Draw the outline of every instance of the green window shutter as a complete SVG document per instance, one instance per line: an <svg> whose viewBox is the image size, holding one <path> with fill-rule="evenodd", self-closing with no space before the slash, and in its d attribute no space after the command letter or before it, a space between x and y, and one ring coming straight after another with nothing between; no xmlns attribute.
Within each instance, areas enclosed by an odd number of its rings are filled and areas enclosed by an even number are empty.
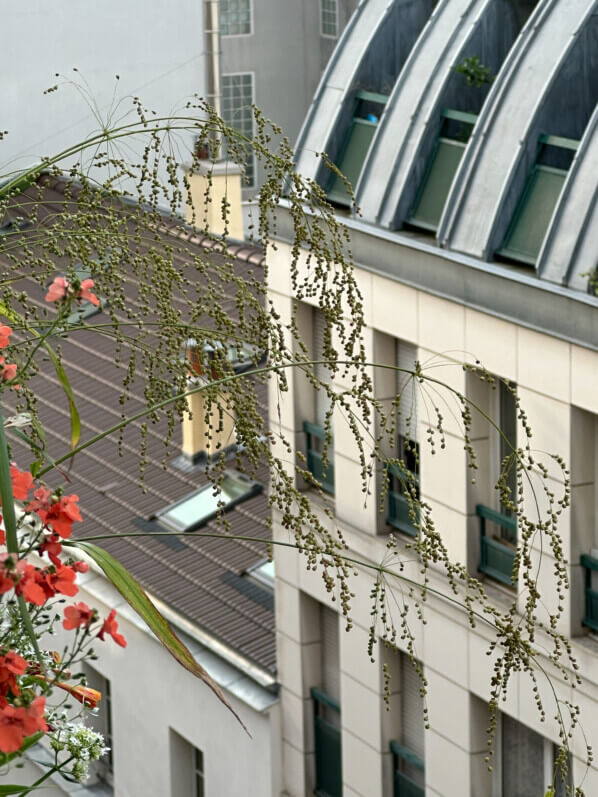
<svg viewBox="0 0 598 797"><path fill-rule="evenodd" d="M433 231L437 229L450 188L464 151L466 144L462 142L446 138L440 138L419 192L414 211L409 220L411 224Z"/></svg>
<svg viewBox="0 0 598 797"><path fill-rule="evenodd" d="M537 164L530 175L508 231L505 244L498 254L520 261L534 265L539 253L555 207L561 192L567 172L563 170Z"/></svg>
<svg viewBox="0 0 598 797"><path fill-rule="evenodd" d="M354 189L359 178L363 164L378 124L362 118L354 118L340 159L337 165L341 172L347 177ZM343 181L339 176L333 175L328 193L328 198L339 204L350 205L350 199Z"/></svg>

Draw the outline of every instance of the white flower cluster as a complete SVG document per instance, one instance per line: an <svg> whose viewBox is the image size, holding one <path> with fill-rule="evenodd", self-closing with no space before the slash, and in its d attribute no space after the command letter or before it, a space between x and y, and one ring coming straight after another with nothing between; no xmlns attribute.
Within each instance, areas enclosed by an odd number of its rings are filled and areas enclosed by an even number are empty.
<svg viewBox="0 0 598 797"><path fill-rule="evenodd" d="M67 751L74 759L71 768L71 774L78 781L84 781L88 776L89 763L99 759L111 749L105 746L103 735L83 725L74 723L67 723L50 737L50 746L57 752Z"/></svg>

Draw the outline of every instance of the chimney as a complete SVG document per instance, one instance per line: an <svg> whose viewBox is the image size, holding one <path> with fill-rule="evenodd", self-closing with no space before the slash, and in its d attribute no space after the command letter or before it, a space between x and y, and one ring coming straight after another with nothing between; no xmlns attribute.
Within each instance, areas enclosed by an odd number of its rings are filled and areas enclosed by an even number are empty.
<svg viewBox="0 0 598 797"><path fill-rule="evenodd" d="M220 391L217 398L213 398L207 417L209 402L205 391L199 391L187 396L188 413L184 414L182 424L182 451L184 458L194 464L205 459L213 458L235 445L235 420L229 393L225 391ZM206 384L219 377L211 365L214 358L214 350L209 346L200 347L196 341L191 339L186 342L186 355L189 366L189 375L188 384L190 388Z"/></svg>
<svg viewBox="0 0 598 797"><path fill-rule="evenodd" d="M222 235L224 231L224 221L222 217L222 202L224 198L228 203L228 224L227 237L241 241L244 239L242 203L242 170L240 166L229 161L214 161L207 159L196 162L193 173L187 172L190 185L191 198L196 219L192 222L192 208L188 205L186 209L186 221L195 225L199 229L217 235ZM209 190L210 201L206 206L206 194Z"/></svg>

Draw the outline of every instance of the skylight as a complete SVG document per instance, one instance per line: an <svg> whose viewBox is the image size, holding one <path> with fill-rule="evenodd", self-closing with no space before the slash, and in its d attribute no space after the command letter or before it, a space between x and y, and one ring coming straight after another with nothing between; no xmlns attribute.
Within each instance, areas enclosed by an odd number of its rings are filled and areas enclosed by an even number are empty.
<svg viewBox="0 0 598 797"><path fill-rule="evenodd" d="M274 590L275 582L275 566L273 561L265 560L255 565L247 570L247 575L269 588Z"/></svg>
<svg viewBox="0 0 598 797"><path fill-rule="evenodd" d="M228 511L241 502L261 492L263 488L261 484L234 470L226 470L220 484L216 488L211 484L205 486L159 512L155 517L160 524L172 531L188 532L199 528L217 515L219 511Z"/></svg>

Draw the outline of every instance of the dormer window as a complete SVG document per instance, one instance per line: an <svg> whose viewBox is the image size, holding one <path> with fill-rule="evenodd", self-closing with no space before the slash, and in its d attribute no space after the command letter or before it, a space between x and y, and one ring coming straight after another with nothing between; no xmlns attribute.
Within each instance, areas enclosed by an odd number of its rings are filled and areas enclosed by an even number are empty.
<svg viewBox="0 0 598 797"><path fill-rule="evenodd" d="M344 141L340 149L336 164L341 172L346 176L353 187L357 184L363 165L386 103L388 99L387 95L366 91L360 91L356 93L353 117ZM350 206L351 201L344 182L338 175L332 175L327 193L328 197L331 201L341 205Z"/></svg>
<svg viewBox="0 0 598 797"><path fill-rule="evenodd" d="M528 177L523 191L508 229L503 247L497 252L500 256L534 266L537 259L569 169L578 147L578 141L558 136L542 135L539 140L536 160Z"/></svg>
<svg viewBox="0 0 598 797"><path fill-rule="evenodd" d="M449 191L478 116L471 113L449 109L445 109L442 113L440 133L419 189L412 213L408 220L409 224L425 230L435 232L439 224Z"/></svg>

